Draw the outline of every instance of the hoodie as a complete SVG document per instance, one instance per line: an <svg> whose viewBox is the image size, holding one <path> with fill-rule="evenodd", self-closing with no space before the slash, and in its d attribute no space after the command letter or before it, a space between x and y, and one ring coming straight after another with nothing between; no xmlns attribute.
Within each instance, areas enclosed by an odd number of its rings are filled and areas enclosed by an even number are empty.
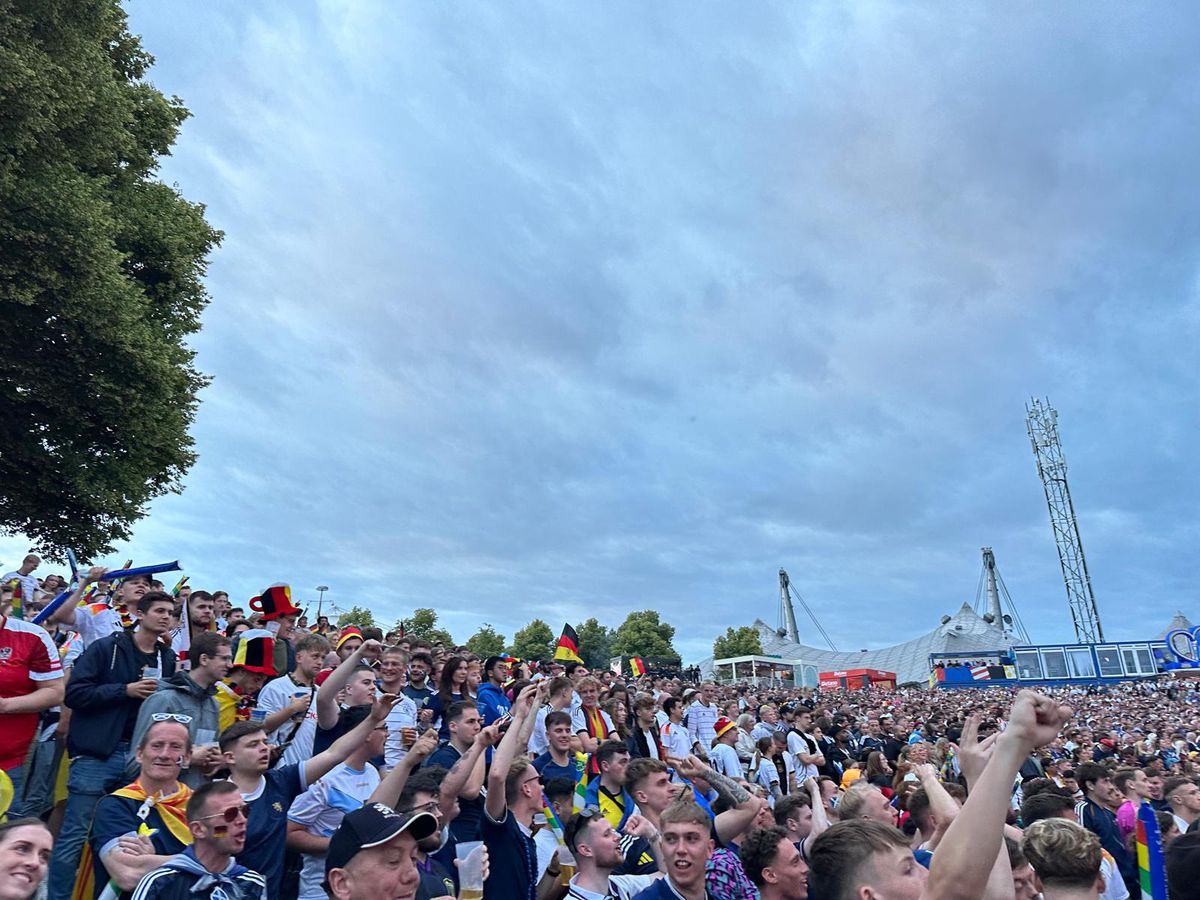
<svg viewBox="0 0 1200 900"><path fill-rule="evenodd" d="M215 697L216 685L206 689L197 684L188 672L179 671L170 677L159 681L156 693L150 696L141 706L133 734L126 769L131 776L137 773L136 749L145 732L152 723L154 714L179 715L191 717L187 725L194 747L216 743L220 728L220 709ZM205 780L199 770L184 769L179 780L195 789Z"/></svg>
<svg viewBox="0 0 1200 900"><path fill-rule="evenodd" d="M484 727L490 725L503 716L509 713L511 704L504 692L500 687L489 681L484 683L479 687L476 702L482 717Z"/></svg>

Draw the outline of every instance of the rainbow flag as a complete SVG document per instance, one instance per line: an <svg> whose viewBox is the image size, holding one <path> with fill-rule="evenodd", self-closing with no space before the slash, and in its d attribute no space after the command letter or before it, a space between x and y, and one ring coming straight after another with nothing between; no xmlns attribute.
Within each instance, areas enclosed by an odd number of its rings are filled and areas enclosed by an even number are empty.
<svg viewBox="0 0 1200 900"><path fill-rule="evenodd" d="M1154 809L1144 799L1138 809L1136 835L1136 849L1142 900L1167 900L1167 885L1161 838Z"/></svg>
<svg viewBox="0 0 1200 900"><path fill-rule="evenodd" d="M546 794L542 792L543 810L548 825L553 832L560 846L565 846L565 830Z"/></svg>
<svg viewBox="0 0 1200 900"><path fill-rule="evenodd" d="M573 803L575 813L586 807L587 781L586 771L588 763L588 755L581 752L575 752L575 769L576 785Z"/></svg>
<svg viewBox="0 0 1200 900"><path fill-rule="evenodd" d="M23 619L23 589L22 582L18 579L14 578L8 582L8 586L13 592L9 616L15 619Z"/></svg>

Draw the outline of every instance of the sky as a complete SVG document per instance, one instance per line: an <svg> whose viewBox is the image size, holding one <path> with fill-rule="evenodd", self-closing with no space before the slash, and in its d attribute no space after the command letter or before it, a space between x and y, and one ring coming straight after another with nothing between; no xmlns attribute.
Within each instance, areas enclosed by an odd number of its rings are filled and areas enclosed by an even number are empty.
<svg viewBox="0 0 1200 900"><path fill-rule="evenodd" d="M212 302L192 343L211 378L193 430L199 458L181 495L162 497L108 562L182 559L194 587L221 588L242 602L274 582L290 582L296 600L368 606L386 625L425 605L462 641L486 620L507 636L536 616L555 628L593 616L615 627L633 609L659 610L687 663L709 655L718 631L778 617L777 571L782 566L840 650L883 646L927 631L975 595L987 545L1034 640L1073 637L1048 511L1023 420L1030 396L1046 397L1057 410L1075 507L1106 637L1153 638L1178 610L1200 622L1196 585L1199 286L1200 13L1189 5L858 3L764 4L269 2L127 4L131 27L158 61L148 77L193 112L162 172L226 234L207 276ZM17 537L0 540L0 560L25 552ZM822 643L798 610L802 641Z"/></svg>

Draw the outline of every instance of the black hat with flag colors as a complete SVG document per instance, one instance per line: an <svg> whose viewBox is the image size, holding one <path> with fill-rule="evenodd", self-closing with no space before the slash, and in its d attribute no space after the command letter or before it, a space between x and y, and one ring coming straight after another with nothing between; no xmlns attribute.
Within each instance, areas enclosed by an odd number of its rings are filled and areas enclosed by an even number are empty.
<svg viewBox="0 0 1200 900"><path fill-rule="evenodd" d="M301 613L300 609L292 604L290 586L280 583L271 586L260 595L251 599L248 604L252 611L261 613L263 621L269 621L285 615L297 615Z"/></svg>
<svg viewBox="0 0 1200 900"><path fill-rule="evenodd" d="M241 633L238 637L233 663L234 668L240 667L248 671L262 674L273 677L277 674L273 663L274 637L269 631L262 629L251 629Z"/></svg>

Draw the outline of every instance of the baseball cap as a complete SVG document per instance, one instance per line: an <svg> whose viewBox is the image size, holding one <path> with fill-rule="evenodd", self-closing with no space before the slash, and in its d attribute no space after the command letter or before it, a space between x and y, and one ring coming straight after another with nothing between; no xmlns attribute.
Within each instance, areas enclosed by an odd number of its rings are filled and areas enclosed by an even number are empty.
<svg viewBox="0 0 1200 900"><path fill-rule="evenodd" d="M419 812L406 817L400 815L384 804L374 803L346 813L330 840L325 859L325 874L336 868L344 868L360 850L372 848L386 843L408 830L418 842L438 831L437 819L429 812Z"/></svg>

